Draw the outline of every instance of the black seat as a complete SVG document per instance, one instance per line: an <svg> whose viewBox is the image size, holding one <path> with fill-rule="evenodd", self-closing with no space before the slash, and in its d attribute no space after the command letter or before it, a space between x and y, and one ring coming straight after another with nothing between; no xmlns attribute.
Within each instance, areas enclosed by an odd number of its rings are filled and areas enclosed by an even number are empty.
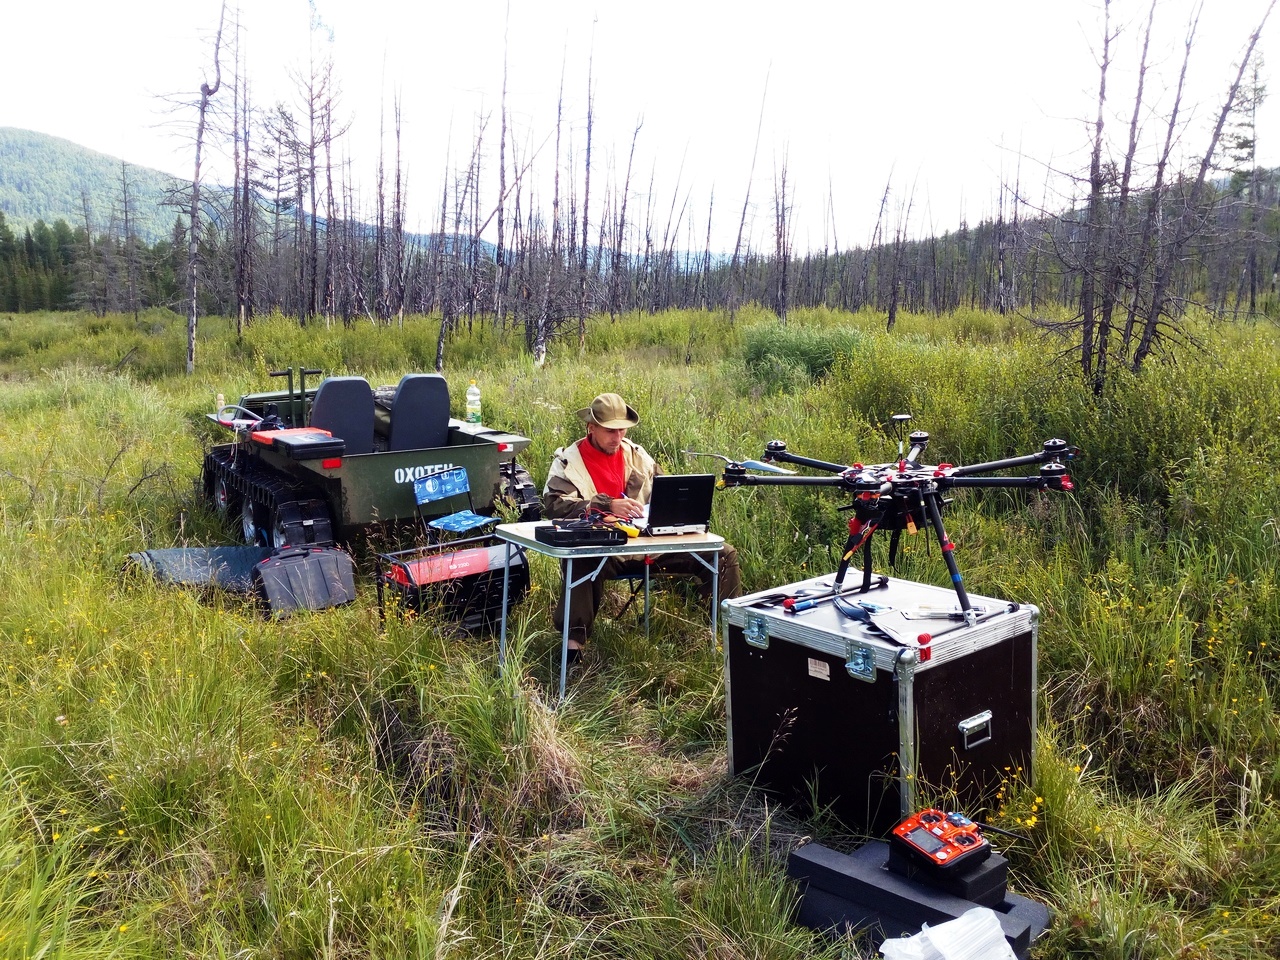
<svg viewBox="0 0 1280 960"><path fill-rule="evenodd" d="M418 374L403 375L392 399L388 432L388 450L397 451L448 446L450 404L448 388L444 377L438 374Z"/></svg>
<svg viewBox="0 0 1280 960"><path fill-rule="evenodd" d="M327 431L345 441L345 455L372 453L374 434L374 399L369 383L362 377L340 376L327 378L320 383L312 403L309 425Z"/></svg>

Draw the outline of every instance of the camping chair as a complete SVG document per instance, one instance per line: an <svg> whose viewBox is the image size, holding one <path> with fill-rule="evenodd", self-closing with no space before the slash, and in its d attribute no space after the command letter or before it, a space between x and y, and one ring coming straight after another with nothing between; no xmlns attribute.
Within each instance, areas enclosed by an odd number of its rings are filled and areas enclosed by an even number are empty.
<svg viewBox="0 0 1280 960"><path fill-rule="evenodd" d="M438 538L442 534L466 535L476 532L486 532L500 521L498 517L480 515L474 512L467 470L463 466L427 475L414 481L416 507L419 517L423 517L424 507L462 496L466 497L467 509L458 510L427 522L426 526L430 534Z"/></svg>
<svg viewBox="0 0 1280 960"><path fill-rule="evenodd" d="M642 573L623 574L613 579L617 582L625 582L629 588L629 595L613 619L617 620L622 618L641 594L645 594L645 606L644 615L647 623L648 587L646 574L652 563L652 558L646 557L642 559L646 566L646 572Z"/></svg>
<svg viewBox="0 0 1280 960"><path fill-rule="evenodd" d="M444 597L446 603L459 603L468 610L471 599L459 600L459 590L469 599L474 586L475 574L493 569L490 549L493 539L490 534L501 518L476 514L471 496L468 473L464 466L419 477L413 484L417 512L427 531L429 543L410 549L378 554L376 558L380 615L384 618L383 583L397 590L404 605L418 607L426 596ZM466 497L467 507L426 521L428 506ZM521 553L520 561L512 567L523 566L524 584L517 589L527 589L528 572ZM458 538L444 540L446 534Z"/></svg>
<svg viewBox="0 0 1280 960"><path fill-rule="evenodd" d="M613 578L613 582L626 583L629 589L629 595L612 619L616 621L621 620L639 597L643 599L637 614L637 622L643 622L647 639L650 634L650 618L652 607L652 592L658 577L665 581L675 575L662 572L654 573L653 568L654 558L647 555L643 557L644 571L637 573L627 573Z"/></svg>

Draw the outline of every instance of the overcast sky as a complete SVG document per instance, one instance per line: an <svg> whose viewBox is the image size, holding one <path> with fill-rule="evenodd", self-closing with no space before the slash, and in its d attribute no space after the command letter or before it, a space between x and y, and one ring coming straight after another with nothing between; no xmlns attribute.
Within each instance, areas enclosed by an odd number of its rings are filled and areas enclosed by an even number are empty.
<svg viewBox="0 0 1280 960"><path fill-rule="evenodd" d="M584 151L588 64L594 76L593 206L623 175L637 124L632 203L652 205L660 228L673 204L700 247L714 193L713 247L731 250L750 185L749 229L758 248L772 246L774 180L784 165L794 204L795 249L866 243L887 181L892 180L891 216L910 196L916 232L948 229L995 214L1000 181L1019 179L1025 196L1044 199L1047 164L1079 169L1097 94L1100 0L897 0L750 4L720 0L652 0L637 4L583 0L422 0L255 0L240 12L244 52L255 105L298 101L296 75L307 73L308 56L332 57L342 93L339 112L352 122L345 144L361 194L371 199L381 118L395 95L402 103L411 228L434 228L444 169L466 163L480 116L489 114L488 167L494 170L505 34L509 104L520 150L541 149L537 169L550 176L557 95L563 73L566 128L562 153ZM193 111L165 114L164 94L195 99L201 81L212 77L209 40L219 18L217 0L55 0L10 4L3 15L6 89L0 101L0 124L53 134L130 161L190 178ZM1198 154L1247 41L1269 0L1216 0L1202 15L1189 78L1186 154ZM1176 79L1191 0L1160 0L1149 97L1158 98L1146 129L1158 134ZM1147 0L1113 0L1113 19L1126 27L1115 42L1109 125L1122 142L1132 107L1130 68L1135 62ZM1280 84L1258 121L1259 162L1280 166ZM1267 24L1259 50L1280 49L1280 13Z"/></svg>

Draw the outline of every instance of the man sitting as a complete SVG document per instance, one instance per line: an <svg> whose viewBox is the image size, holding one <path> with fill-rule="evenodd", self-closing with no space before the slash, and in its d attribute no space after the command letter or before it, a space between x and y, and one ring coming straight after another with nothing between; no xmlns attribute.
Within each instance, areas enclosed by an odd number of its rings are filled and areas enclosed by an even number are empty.
<svg viewBox="0 0 1280 960"><path fill-rule="evenodd" d="M586 422L586 437L555 452L543 493L544 513L551 519L579 518L593 510L630 520L641 516L650 497L654 476L660 471L652 457L625 434L639 423L637 413L616 393L603 393L577 415ZM607 579L644 573L643 559L611 556L596 577L572 588L569 603L569 660L577 660L592 628ZM698 577L700 583L699 594L706 600L712 595L711 572L689 553L663 554L651 560L654 571ZM738 596L742 585L736 550L726 541L719 556L719 598L726 599ZM562 598L554 613L556 628L563 630L565 612Z"/></svg>

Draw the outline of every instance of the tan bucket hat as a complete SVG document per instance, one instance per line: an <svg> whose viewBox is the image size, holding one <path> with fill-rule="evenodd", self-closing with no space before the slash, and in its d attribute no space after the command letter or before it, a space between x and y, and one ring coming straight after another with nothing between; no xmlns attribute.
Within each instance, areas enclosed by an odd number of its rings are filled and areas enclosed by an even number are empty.
<svg viewBox="0 0 1280 960"><path fill-rule="evenodd" d="M604 393L596 397L589 406L578 411L578 417L587 422L593 422L607 429L629 428L637 426L639 420L638 415L634 409L625 403L622 397L614 393Z"/></svg>

